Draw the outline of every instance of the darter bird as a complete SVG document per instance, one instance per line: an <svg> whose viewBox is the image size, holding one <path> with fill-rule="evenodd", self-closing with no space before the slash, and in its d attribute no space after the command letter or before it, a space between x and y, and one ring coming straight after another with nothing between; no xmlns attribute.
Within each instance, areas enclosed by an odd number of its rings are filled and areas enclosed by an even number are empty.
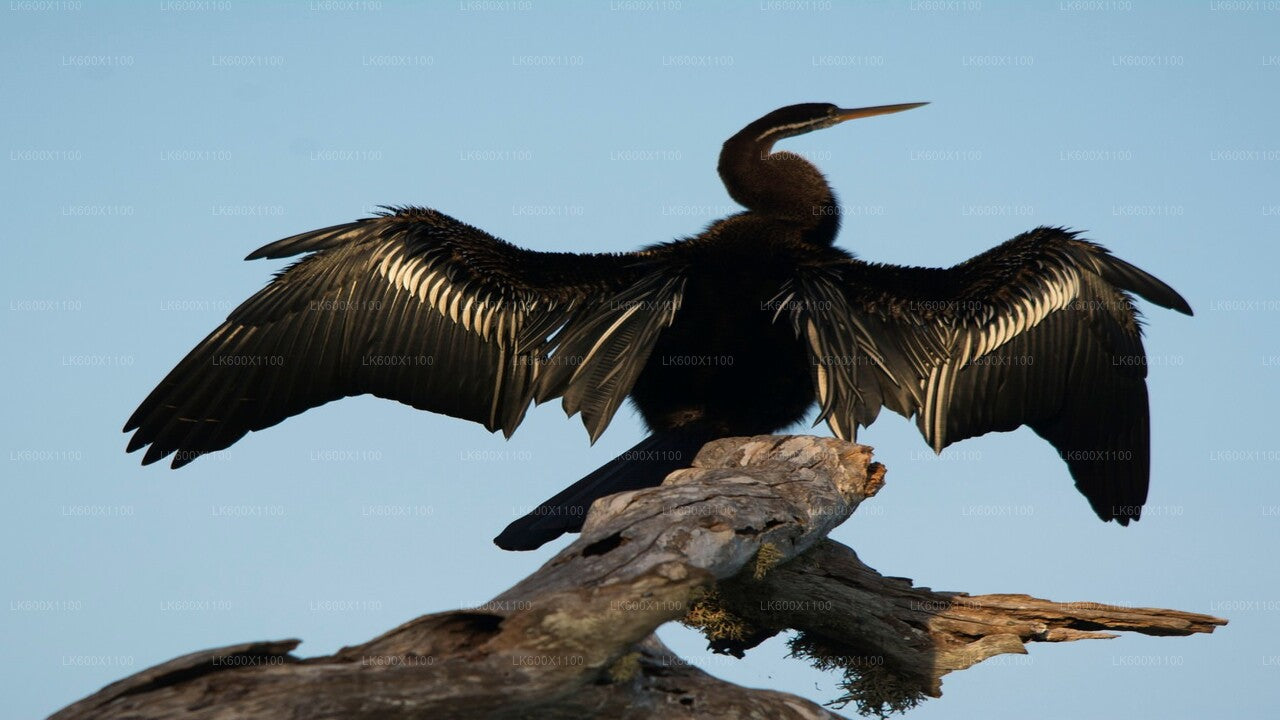
<svg viewBox="0 0 1280 720"><path fill-rule="evenodd" d="M1041 226L949 269L903 267L866 262L835 246L841 208L818 168L794 153L772 150L777 141L859 118L908 110L924 103L846 109L811 102L778 109L747 125L724 144L717 169L731 197L747 210L714 222L702 234L629 253L579 254L524 250L433 209L408 207L276 241L250 254L248 259L303 256L241 305L162 380L128 420L129 452L145 447L144 465L172 455L174 469L329 400L368 393L512 434L531 405L560 397L567 415L579 414L593 442L629 396L651 433L646 439L513 522L494 542L505 549L533 549L565 532L579 530L591 501L616 492L657 485L713 438L773 433L800 421L814 405L835 436L850 440L885 408L912 418L935 452L965 438L1028 426L1054 446L1098 517L1125 525L1139 518L1148 488L1149 440L1145 353L1133 296L1190 315L1188 303L1166 284L1071 231Z"/></svg>

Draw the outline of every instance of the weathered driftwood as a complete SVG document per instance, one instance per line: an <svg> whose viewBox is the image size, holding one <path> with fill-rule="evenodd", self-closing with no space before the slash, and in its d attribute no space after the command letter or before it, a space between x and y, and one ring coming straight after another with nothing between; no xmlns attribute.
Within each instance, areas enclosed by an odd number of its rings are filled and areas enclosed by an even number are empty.
<svg viewBox="0 0 1280 720"><path fill-rule="evenodd" d="M763 436L721 440L705 446L691 469L673 473L663 486L608 497L594 504L581 537L527 578L482 607L419 617L372 640L329 656L301 659L290 654L298 640L243 644L184 656L117 682L57 713L54 718L235 718L258 717L357 718L720 718L821 718L837 716L808 701L775 691L744 689L714 678L672 655L651 633L665 622L682 619L705 630L715 648L738 654L785 628L802 631L792 648L826 667L845 669L849 696L865 710L903 709L924 695L940 695L940 676L1000 653L1024 652L1023 642L1109 637L1105 629L1169 636L1211 631L1225 620L1175 611L1120 608L1093 603L1053 603L1020 595L969 596L912 587L908 580L882 577L826 536L882 485L883 468L870 461L870 449L828 438Z"/></svg>
<svg viewBox="0 0 1280 720"><path fill-rule="evenodd" d="M1025 643L1117 638L1116 630L1159 636L1178 636L1211 632L1227 620L1194 613L1152 608L1132 608L1093 602L1054 602L1019 594L970 595L959 592L940 592L913 586L909 579L882 576L861 562L851 548L827 539L794 561L773 570L760 579L737 578L719 587L719 602L746 624L768 631L799 628L804 634L792 645L799 655L813 657L832 669L845 669L847 681L855 685L843 700L858 700L860 705L912 706L923 696L940 697L942 676L1003 653L1026 654Z"/></svg>

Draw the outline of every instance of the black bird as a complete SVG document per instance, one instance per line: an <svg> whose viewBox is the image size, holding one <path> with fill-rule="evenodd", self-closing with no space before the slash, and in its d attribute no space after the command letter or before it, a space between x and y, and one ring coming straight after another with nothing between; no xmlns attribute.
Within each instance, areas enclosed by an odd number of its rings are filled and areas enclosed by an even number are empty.
<svg viewBox="0 0 1280 720"><path fill-rule="evenodd" d="M505 549L532 549L565 532L578 530L593 499L624 490L656 485L712 438L775 432L800 420L815 403L834 434L850 440L885 407L915 421L935 452L958 440L1027 425L1058 449L1078 487L1102 520L1137 521L1148 492L1149 455L1146 359L1132 294L1189 315L1189 304L1170 286L1070 231L1042 226L947 270L866 263L833 245L841 221L835 195L818 169L794 153L772 151L775 142L845 121L915 108L919 103L853 109L811 102L778 109L751 123L723 144L718 171L730 195L748 210L714 222L700 235L625 254L548 253L523 250L435 210L409 207L272 242L247 259L304 256L240 306L171 371L128 420L129 452L148 445L144 465L174 454L174 469L307 409L339 398L367 393L476 422L510 436L532 403L560 397L569 416L579 412L593 442L629 396L653 434L514 523L494 541Z"/></svg>

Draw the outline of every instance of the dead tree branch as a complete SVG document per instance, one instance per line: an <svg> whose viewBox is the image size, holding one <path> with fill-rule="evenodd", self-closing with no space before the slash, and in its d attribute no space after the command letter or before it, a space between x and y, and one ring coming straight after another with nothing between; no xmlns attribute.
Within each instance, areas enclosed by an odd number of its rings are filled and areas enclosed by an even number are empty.
<svg viewBox="0 0 1280 720"><path fill-rule="evenodd" d="M220 720L255 717L412 719L416 718L825 718L838 716L803 699L774 691L742 688L714 678L676 657L652 635L661 624L677 619L704 629L716 650L740 654L784 629L799 630L792 649L823 667L845 670L848 696L864 713L906 709L925 696L940 696L941 676L1001 653L1022 653L1025 643L1114 637L1110 630L1174 636L1211 631L1225 620L1170 610L1121 608L1098 603L1055 603L1022 595L966 595L913 587L909 580L882 577L826 535L882 486L884 469L870 460L870 449L829 438L760 436L720 440L704 447L691 469L674 472L661 487L613 495L594 504L581 537L534 573L483 607L422 616L369 641L327 656L302 659L290 654L299 640L249 643L186 655L126 678L58 712L54 719L173 718Z"/></svg>

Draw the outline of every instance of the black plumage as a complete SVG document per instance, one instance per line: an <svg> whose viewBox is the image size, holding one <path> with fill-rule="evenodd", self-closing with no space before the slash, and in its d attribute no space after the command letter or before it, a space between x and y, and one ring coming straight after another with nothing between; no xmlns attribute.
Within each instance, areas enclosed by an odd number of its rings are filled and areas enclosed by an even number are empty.
<svg viewBox="0 0 1280 720"><path fill-rule="evenodd" d="M511 435L531 403L561 398L567 414L580 414L592 440L601 434L629 396L653 434L514 523L495 541L508 549L529 549L580 526L586 509L598 496L659 483L668 472L687 465L700 445L717 437L775 432L800 420L815 403L835 435L850 440L885 407L915 420L935 451L964 438L1028 425L1059 450L1079 488L1102 520L1137 520L1148 491L1149 456L1146 363L1133 295L1189 315L1192 309L1171 287L1066 229L1040 227L947 270L866 263L834 246L840 207L820 171L795 154L772 151L775 141L856 118L909 109L917 104L846 110L822 103L784 107L755 121L726 141L718 168L730 195L749 210L715 222L698 236L623 254L546 253L521 249L432 209L393 208L376 217L293 236L261 248L248 259L307 255L278 274L182 360L137 409L126 425L130 452L145 447L144 465L172 455L175 468L309 408L364 392L475 422Z"/></svg>

